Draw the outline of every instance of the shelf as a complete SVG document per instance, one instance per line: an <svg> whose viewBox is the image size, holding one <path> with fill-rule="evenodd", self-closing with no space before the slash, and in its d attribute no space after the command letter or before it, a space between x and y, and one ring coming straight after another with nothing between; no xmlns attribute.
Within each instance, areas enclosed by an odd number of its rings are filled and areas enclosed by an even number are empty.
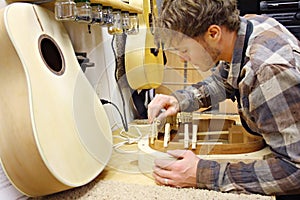
<svg viewBox="0 0 300 200"><path fill-rule="evenodd" d="M132 4L130 0L129 4L125 3L120 0L91 0L91 3L99 3L106 6L112 6L114 8L120 9L122 10L131 12L141 14L143 13L142 4L143 1L142 0L138 1L132 1L135 2L141 2L141 4L136 4L138 3Z"/></svg>
<svg viewBox="0 0 300 200"><path fill-rule="evenodd" d="M124 11L128 11L134 13L142 14L143 12L143 0L131 0L128 5L128 3L125 3L120 0L90 0L92 4L93 3L99 3L106 6L112 6L113 8L120 9ZM43 6L49 8L53 10L53 8L55 0L48 0L50 1L44 0L7 0L8 3L19 2L24 2L39 3ZM42 2L46 2L44 3L40 3Z"/></svg>

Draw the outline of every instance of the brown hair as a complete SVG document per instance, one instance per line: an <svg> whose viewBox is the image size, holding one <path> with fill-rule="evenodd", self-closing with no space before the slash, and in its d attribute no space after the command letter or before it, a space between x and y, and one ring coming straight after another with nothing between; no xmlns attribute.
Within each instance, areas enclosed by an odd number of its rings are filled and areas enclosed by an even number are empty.
<svg viewBox="0 0 300 200"><path fill-rule="evenodd" d="M206 32L210 25L214 25L213 24L227 27L231 31L238 31L240 23L239 14L239 10L237 9L237 5L236 0L164 0L162 10L158 20L158 24L157 24L160 29L166 29L174 31L179 32L189 37L194 38L202 35ZM170 37L172 35L168 34L164 36Z"/></svg>

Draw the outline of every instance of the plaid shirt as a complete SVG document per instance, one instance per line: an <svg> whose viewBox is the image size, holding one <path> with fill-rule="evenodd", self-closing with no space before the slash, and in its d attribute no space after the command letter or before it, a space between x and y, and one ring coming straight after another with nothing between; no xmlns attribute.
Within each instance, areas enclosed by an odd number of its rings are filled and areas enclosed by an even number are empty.
<svg viewBox="0 0 300 200"><path fill-rule="evenodd" d="M239 89L241 105L239 113L253 131L261 134L273 153L274 157L264 160L260 160L247 164L241 162L237 163L220 163L213 161L201 159L198 164L197 175L197 187L227 192L231 191L238 192L268 194L266 195L300 194L300 79L300 52L299 41L280 24L272 18L256 15L249 19L254 27L250 37L246 53L245 63L241 71L241 82L237 81L240 71L240 66L246 29L246 19L241 16L241 23L235 48L232 63L220 62L213 70L213 75L203 81L184 90L178 91L173 94L180 102L181 111L193 111L202 107L206 107L228 98L234 98L234 90ZM226 76L222 75L223 71L227 72Z"/></svg>

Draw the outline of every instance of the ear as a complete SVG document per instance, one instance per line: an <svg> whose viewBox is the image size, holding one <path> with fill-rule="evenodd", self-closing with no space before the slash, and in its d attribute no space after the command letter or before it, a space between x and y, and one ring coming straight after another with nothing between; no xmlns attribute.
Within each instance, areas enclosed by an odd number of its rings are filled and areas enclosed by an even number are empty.
<svg viewBox="0 0 300 200"><path fill-rule="evenodd" d="M206 39L210 40L211 41L219 41L221 37L222 33L222 30L220 26L216 25L213 25L209 26L209 27L205 35L206 35Z"/></svg>

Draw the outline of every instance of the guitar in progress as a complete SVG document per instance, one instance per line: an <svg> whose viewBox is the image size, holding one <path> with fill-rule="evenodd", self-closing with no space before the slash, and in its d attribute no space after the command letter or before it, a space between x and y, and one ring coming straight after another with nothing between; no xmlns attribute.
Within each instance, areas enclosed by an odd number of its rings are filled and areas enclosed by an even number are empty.
<svg viewBox="0 0 300 200"><path fill-rule="evenodd" d="M76 58L70 38L61 22L56 21L52 12L37 5L26 3L14 3L0 10L0 55L1 59L0 68L0 148L1 163L8 178L18 190L29 196L41 196L84 185L91 181L100 174L108 162L112 152L112 134L106 113L97 95L82 71Z"/></svg>

